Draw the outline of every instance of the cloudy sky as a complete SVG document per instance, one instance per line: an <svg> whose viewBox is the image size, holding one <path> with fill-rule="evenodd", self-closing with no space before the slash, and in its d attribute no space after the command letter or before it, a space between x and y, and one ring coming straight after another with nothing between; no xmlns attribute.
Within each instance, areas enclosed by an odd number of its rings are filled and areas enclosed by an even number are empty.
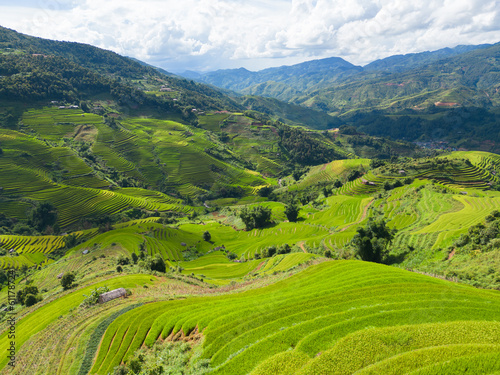
<svg viewBox="0 0 500 375"><path fill-rule="evenodd" d="M26 34L53 39L87 43L125 55L134 57L173 72L188 70L202 71L243 67L253 70L327 57L338 56L358 65L364 65L374 60L396 54L418 52L465 44L495 43L500 41L500 0L250 0L0 0L0 24Z"/></svg>

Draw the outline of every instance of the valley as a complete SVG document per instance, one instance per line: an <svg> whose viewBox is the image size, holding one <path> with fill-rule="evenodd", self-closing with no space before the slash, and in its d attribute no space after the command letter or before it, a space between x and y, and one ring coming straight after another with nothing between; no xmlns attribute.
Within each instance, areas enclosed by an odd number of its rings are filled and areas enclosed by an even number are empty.
<svg viewBox="0 0 500 375"><path fill-rule="evenodd" d="M253 96L230 95L216 88L168 74L144 64L92 46L33 38L1 27L0 34L0 349L16 357L0 356L0 372L7 374L186 374L462 374L494 374L500 372L500 155L473 144L487 138L496 143L497 105L495 93L484 107L431 106L414 116L408 108L380 113L382 107L396 107L393 96L382 94L373 100L319 112L320 103L339 103L342 90L318 91L304 100ZM408 79L401 59L378 62L364 71L333 58L341 67L322 90L334 81L355 96L382 84L385 93L403 88L387 84L386 72L392 70ZM454 68L471 56L479 57L499 48L496 44L408 58L409 67L416 70L447 57ZM400 102L410 100L413 106L458 100L450 90L430 93L405 92ZM455 146L447 150L418 147L416 140L427 141L426 134L438 121L446 139ZM282 68L283 77L304 79L295 90L316 90L296 66L292 73ZM307 64L315 80L329 65ZM457 134L452 120L461 113L464 136ZM354 81L358 74L371 75L363 84ZM101 299L108 293L122 293L108 300ZM278 88L285 95L293 90Z"/></svg>

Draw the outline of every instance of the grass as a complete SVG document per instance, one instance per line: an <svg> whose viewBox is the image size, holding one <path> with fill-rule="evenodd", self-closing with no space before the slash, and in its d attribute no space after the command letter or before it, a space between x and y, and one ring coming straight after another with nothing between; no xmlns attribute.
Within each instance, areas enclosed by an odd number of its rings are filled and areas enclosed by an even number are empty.
<svg viewBox="0 0 500 375"><path fill-rule="evenodd" d="M130 353L143 342L136 339L136 333L148 331L140 317L146 317L151 328L144 339L149 345L160 337L171 336L180 331L186 336L196 327L204 332L203 357L210 359L215 374L246 373L268 367L273 363L292 372L302 368L303 373L322 373L330 366L361 369L366 365L364 358L379 359L385 358L408 342L414 346L407 346L410 351L422 349L441 339L452 345L459 344L498 344L500 300L497 293L483 291L380 265L353 261L325 262L309 268L287 279L267 287L238 294L206 298L192 298L182 301L159 302L150 306L137 308L133 315L124 314L103 337L106 343L114 337L116 349L108 350L102 346L94 369L95 373L103 373L126 358L126 352ZM358 355L362 347L352 352L346 351L351 342L359 342L367 347L366 356ZM351 360L345 359L340 362L336 353L348 353ZM391 348L384 358L381 353L386 353L381 341ZM298 367L291 369L292 362Z"/></svg>
<svg viewBox="0 0 500 375"><path fill-rule="evenodd" d="M52 322L68 313L72 309L78 306L84 299L83 294L87 294L96 287L107 285L111 290L120 287L129 288L133 288L138 285L142 285L150 283L150 277L145 275L136 275L134 276L127 276L101 281L97 283L69 293L64 295L53 301L45 304L39 308L35 305L36 309L17 322L16 331L16 343L17 347L21 347L29 338L45 328ZM4 331L0 336L0 348L6 353L8 346L7 333ZM5 357L0 359L0 369L6 366L8 359Z"/></svg>

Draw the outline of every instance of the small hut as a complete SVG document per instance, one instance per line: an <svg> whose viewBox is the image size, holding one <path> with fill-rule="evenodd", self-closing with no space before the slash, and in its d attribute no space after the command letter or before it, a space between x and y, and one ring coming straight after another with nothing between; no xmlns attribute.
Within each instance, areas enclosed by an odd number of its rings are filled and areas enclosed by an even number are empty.
<svg viewBox="0 0 500 375"><path fill-rule="evenodd" d="M123 288L120 288L104 293L99 296L99 303L105 303L117 298L124 297L127 295L127 291Z"/></svg>

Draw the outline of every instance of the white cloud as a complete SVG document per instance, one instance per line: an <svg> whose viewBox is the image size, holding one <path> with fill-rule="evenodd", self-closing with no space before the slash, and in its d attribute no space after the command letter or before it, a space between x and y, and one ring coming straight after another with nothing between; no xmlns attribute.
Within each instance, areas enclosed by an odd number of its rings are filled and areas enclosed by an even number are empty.
<svg viewBox="0 0 500 375"><path fill-rule="evenodd" d="M464 44L492 43L500 41L500 0L276 0L270 1L216 0L83 0L79 2L58 0L23 0L21 6L8 6L0 4L0 24L28 34L54 39L78 41L113 50L122 54L135 57L171 70L195 69L199 70L244 66L251 68L261 68L265 66L331 56L341 56L354 63L363 64L392 54L423 51Z"/></svg>

